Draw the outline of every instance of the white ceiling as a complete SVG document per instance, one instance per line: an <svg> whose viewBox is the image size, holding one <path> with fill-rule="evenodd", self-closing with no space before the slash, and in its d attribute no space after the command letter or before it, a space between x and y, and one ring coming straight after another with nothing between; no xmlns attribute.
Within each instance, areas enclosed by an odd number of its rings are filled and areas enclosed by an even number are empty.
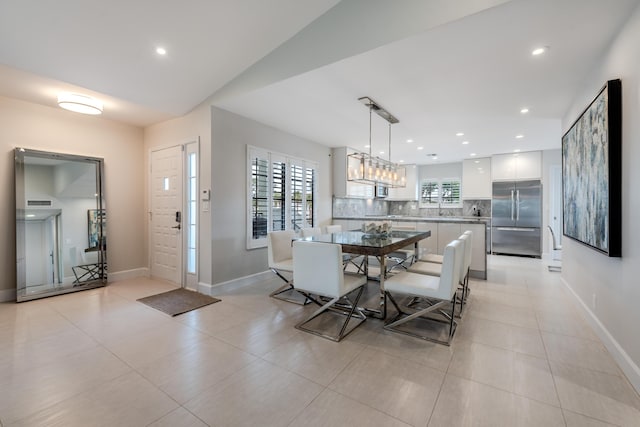
<svg viewBox="0 0 640 427"><path fill-rule="evenodd" d="M62 88L96 96L105 101L105 117L142 126L184 114L208 98L214 105L329 146L349 146L363 150L368 140L368 111L356 98L369 96L401 120L392 127L392 160L419 164L431 162L426 153L437 153L441 163L468 158L473 151L479 157L506 151L560 148L561 119L584 80L640 0L511 0L457 1L458 9L441 0L406 0L390 3L377 0L324 0L320 1L272 0L155 2L150 0L104 2L71 0L41 2L34 0L3 0L0 26L0 78L0 95L54 106L56 91ZM373 152L387 151L387 124L373 115ZM366 7L405 7L407 14L401 19L386 11L375 17ZM532 57L530 51L539 44L551 47L545 55ZM153 50L160 43L170 51L166 57L157 57ZM318 46L323 34L344 39ZM522 116L518 111L526 105L531 113ZM389 29L381 21L386 15L390 19Z"/></svg>

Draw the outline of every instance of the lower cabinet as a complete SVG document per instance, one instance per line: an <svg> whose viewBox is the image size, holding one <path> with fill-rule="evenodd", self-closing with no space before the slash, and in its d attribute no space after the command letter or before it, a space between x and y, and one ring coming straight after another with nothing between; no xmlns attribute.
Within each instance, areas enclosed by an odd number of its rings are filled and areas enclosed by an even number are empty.
<svg viewBox="0 0 640 427"><path fill-rule="evenodd" d="M438 249L437 254L444 254L444 249L448 243L456 239L460 236L461 232L461 223L438 223L438 241L437 245Z"/></svg>
<svg viewBox="0 0 640 427"><path fill-rule="evenodd" d="M417 231L431 231L431 235L430 237L419 242L419 252L421 256L428 254L438 254L438 224L433 222L417 222L416 227Z"/></svg>

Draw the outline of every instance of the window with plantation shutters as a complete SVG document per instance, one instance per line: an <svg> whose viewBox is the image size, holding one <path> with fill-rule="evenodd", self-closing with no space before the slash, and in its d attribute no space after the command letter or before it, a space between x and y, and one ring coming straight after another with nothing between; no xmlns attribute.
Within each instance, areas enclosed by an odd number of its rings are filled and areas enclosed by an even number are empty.
<svg viewBox="0 0 640 427"><path fill-rule="evenodd" d="M310 161L292 158L284 155L255 147L248 146L247 152L248 170L248 182L247 189L248 195L247 248L257 248L266 246L266 236L269 231L291 229L296 231L302 228L315 226L315 209L317 164Z"/></svg>
<svg viewBox="0 0 640 427"><path fill-rule="evenodd" d="M421 182L420 193L420 204L423 206L435 205L437 206L439 202L440 188L439 182L436 180L425 180Z"/></svg>
<svg viewBox="0 0 640 427"><path fill-rule="evenodd" d="M420 188L420 207L426 208L431 207L445 206L448 207L461 207L461 178L448 178L446 179L425 179L421 181Z"/></svg>
<svg viewBox="0 0 640 427"><path fill-rule="evenodd" d="M461 193L461 183L460 179L443 179L441 183L441 193L440 197L442 205L452 206L453 205L460 205L461 201L460 199Z"/></svg>

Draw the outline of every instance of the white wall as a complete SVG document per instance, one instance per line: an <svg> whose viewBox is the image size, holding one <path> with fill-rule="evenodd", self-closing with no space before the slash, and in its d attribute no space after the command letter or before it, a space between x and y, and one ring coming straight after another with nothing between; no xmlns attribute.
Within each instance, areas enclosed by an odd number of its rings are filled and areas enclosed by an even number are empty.
<svg viewBox="0 0 640 427"><path fill-rule="evenodd" d="M212 108L212 156L211 160L212 180L212 247L213 285L242 277L262 272L268 269L266 248L246 250L246 145L252 145L300 158L312 160L319 162L318 181L318 225L328 224L331 220L331 207L332 201L330 148L290 134L218 108Z"/></svg>
<svg viewBox="0 0 640 427"><path fill-rule="evenodd" d="M585 82L583 89L575 98L574 102L563 121L563 131L567 130L582 111L592 100L607 80L620 78L622 82L623 117L622 196L622 258L609 258L568 238L563 239L563 265L562 278L575 293L589 311L592 321L598 328L599 334L616 358L636 389L640 390L640 337L638 330L640 323L640 311L637 306L640 299L640 224L638 220L640 209L640 192L636 187L640 180L640 107L640 56L637 51L640 38L640 7L636 9L599 65ZM592 304L595 296L596 304Z"/></svg>
<svg viewBox="0 0 640 427"><path fill-rule="evenodd" d="M82 115L57 108L47 107L0 96L0 116L2 123L0 127L0 163L0 200L4 201L0 207L0 227L8 238L0 239L0 269L3 273L3 278L0 282L0 301L15 297L16 270L15 247L15 225L14 160L13 148L20 147L64 153L85 155L105 158L105 185L106 207L109 213L109 223L114 225L108 227L108 256L110 276L115 273L146 268L147 245L143 235L144 225L144 175L140 166L143 162L143 133L141 128L109 121L99 117Z"/></svg>

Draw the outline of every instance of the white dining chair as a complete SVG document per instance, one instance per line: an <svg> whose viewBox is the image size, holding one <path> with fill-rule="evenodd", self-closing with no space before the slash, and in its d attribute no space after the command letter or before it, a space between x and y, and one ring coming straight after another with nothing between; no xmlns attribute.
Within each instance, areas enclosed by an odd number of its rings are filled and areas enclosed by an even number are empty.
<svg viewBox="0 0 640 427"><path fill-rule="evenodd" d="M338 224L333 224L335 225L328 225L324 227L324 233L327 234L334 234L332 233L342 232L342 225Z"/></svg>
<svg viewBox="0 0 640 427"><path fill-rule="evenodd" d="M293 248L294 282L295 289L321 307L305 319L297 324L295 328L338 342L366 320L366 316L357 305L367 282L366 276L360 274L344 273L342 263L342 253L340 244L301 241L294 241ZM337 325L337 332L331 333L321 329L309 326L315 318L321 315L328 316L335 313L345 319ZM354 299L349 298L350 294L355 294ZM330 299L325 302L322 298Z"/></svg>
<svg viewBox="0 0 640 427"><path fill-rule="evenodd" d="M462 312L467 301L468 291L468 284L470 268L472 257L472 243L473 233L470 231L466 231L458 238L462 243L463 253L464 253L462 265L461 263L459 290L460 288L460 296L457 300L460 306L460 310L457 317L462 317ZM418 261L411 266L408 271L415 273L423 274L433 276L440 276L442 273L442 264L420 261Z"/></svg>
<svg viewBox="0 0 640 427"><path fill-rule="evenodd" d="M304 305L311 302L304 296L295 291L292 278L288 278L285 276L293 276L292 242L295 238L295 232L291 230L282 230L280 231L272 231L267 234L268 260L268 267L281 279L286 283L282 286L269 294L271 297L286 301Z"/></svg>
<svg viewBox="0 0 640 427"><path fill-rule="evenodd" d="M303 238L313 236L321 235L323 230L319 227L308 227L306 228L302 228L300 232L301 232L301 235Z"/></svg>
<svg viewBox="0 0 640 427"><path fill-rule="evenodd" d="M389 267L386 271L390 272L399 267L406 270L412 265L416 258L415 255L415 251L414 247L411 246L399 249L387 255L387 258L395 263ZM394 226L392 230L403 231L416 231L416 225L403 225L401 226Z"/></svg>
<svg viewBox="0 0 640 427"><path fill-rule="evenodd" d="M409 272L402 272L388 278L385 282L385 296L393 305L398 312L391 320L385 320L384 329L409 335L443 344L450 345L457 326L455 319L456 296L460 280L460 274L464 260L464 252L461 241L455 240L445 247L443 258L442 271L439 277ZM421 333L419 328L406 328L406 323L414 321L421 322L448 324L448 329L445 340L441 338L442 334L432 327L427 327L425 331ZM404 308L395 301L398 296L419 297L426 306ZM451 307L450 312L445 310L447 306ZM411 309L412 313L406 312L405 309ZM430 331L431 335L425 333Z"/></svg>

